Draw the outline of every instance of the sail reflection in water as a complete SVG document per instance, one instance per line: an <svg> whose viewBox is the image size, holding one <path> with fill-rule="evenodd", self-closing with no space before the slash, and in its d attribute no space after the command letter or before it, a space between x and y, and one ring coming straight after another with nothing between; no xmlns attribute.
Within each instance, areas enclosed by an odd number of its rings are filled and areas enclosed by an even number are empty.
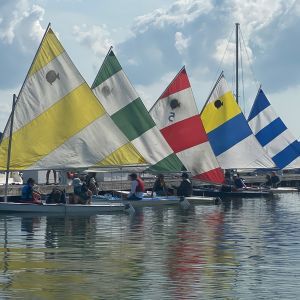
<svg viewBox="0 0 300 300"><path fill-rule="evenodd" d="M139 210L132 216L117 214L86 217L63 217L24 215L0 216L1 252L0 299L7 299L248 299L267 299L272 298L297 299L300 290L297 279L300 272L300 227L299 223L300 209L298 194L285 194L274 199L251 199L228 201L219 206L196 206L188 212L175 208L144 208Z"/></svg>

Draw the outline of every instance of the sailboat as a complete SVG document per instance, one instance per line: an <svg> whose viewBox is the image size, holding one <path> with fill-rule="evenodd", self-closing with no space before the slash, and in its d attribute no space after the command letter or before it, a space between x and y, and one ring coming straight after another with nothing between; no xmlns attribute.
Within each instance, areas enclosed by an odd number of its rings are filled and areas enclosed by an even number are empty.
<svg viewBox="0 0 300 300"><path fill-rule="evenodd" d="M260 87L252 107L248 118L248 122L257 139L279 169L287 169L300 168L300 146L297 140L286 126L280 117L278 116L261 88Z"/></svg>
<svg viewBox="0 0 300 300"><path fill-rule="evenodd" d="M160 132L152 118L149 114L145 106L130 82L112 49L110 49L91 87L96 96L107 111L116 125L131 142L141 154L146 161L150 164L149 171L156 172L179 172L185 169L182 163L173 151Z"/></svg>
<svg viewBox="0 0 300 300"><path fill-rule="evenodd" d="M152 107L149 112L155 122L166 140L185 166L191 173L193 179L197 179L208 182L220 184L224 182L224 174L218 164L207 137L197 108L185 67L183 67Z"/></svg>
<svg viewBox="0 0 300 300"><path fill-rule="evenodd" d="M92 89L118 127L132 143L150 165L147 171L156 172L172 173L186 170L186 168L175 152L165 139L140 98L128 79L112 49L110 49L92 85ZM180 197L150 197L146 194L143 200L131 202L132 205L137 206L159 205L180 204ZM218 203L217 197L206 197L195 197L189 198L189 202L198 204L209 203ZM208 171L207 167L204 171Z"/></svg>
<svg viewBox="0 0 300 300"><path fill-rule="evenodd" d="M0 151L0 170L8 171L15 170L68 169L87 168L93 166L115 166L133 164L143 164L147 163L133 145L117 127L93 93L76 68L52 30L49 24L18 96L14 96L13 110L4 131ZM80 212L94 212L116 210L124 210L123 204L80 205L47 205L0 203L0 210L52 212L60 211L64 213L76 210Z"/></svg>
<svg viewBox="0 0 300 300"><path fill-rule="evenodd" d="M253 133L232 92L229 88L223 73L222 73L216 83L200 115L206 132L214 152L222 169L245 169L268 168L276 167L273 162L258 142Z"/></svg>

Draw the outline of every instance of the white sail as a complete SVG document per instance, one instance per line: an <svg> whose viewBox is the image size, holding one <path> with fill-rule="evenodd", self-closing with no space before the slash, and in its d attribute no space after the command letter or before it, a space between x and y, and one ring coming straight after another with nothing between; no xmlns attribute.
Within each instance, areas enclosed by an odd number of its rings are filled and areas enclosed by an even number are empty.
<svg viewBox="0 0 300 300"><path fill-rule="evenodd" d="M220 165L224 169L229 169L270 168L275 166L273 162L258 142L252 132L244 116L231 91L228 87L227 83L223 75L219 79L206 104L201 114L201 118L206 132L214 152Z"/></svg>
<svg viewBox="0 0 300 300"><path fill-rule="evenodd" d="M248 118L248 122L253 132L261 145L272 159L277 167L281 169L296 168L300 168L300 147L299 142L295 139L290 131L283 122L277 115L261 88L259 90L257 96L254 102Z"/></svg>
<svg viewBox="0 0 300 300"><path fill-rule="evenodd" d="M97 99L74 65L50 27L45 34L19 95L15 106L13 122L10 170L66 169L71 168L85 168L93 166L103 166L146 163L135 148L116 126ZM10 120L5 129L3 138L0 148L0 170L6 170L10 127Z"/></svg>

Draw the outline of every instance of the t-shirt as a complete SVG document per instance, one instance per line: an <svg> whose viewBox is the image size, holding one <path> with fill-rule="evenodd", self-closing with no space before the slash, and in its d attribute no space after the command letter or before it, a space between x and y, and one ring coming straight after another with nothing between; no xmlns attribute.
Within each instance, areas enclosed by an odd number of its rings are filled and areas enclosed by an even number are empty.
<svg viewBox="0 0 300 300"><path fill-rule="evenodd" d="M138 191L137 193L136 188L137 190L138 184L139 184L137 180L133 180L131 183L131 188L130 192L128 196L130 196L134 195L139 198L142 198L143 196L143 191Z"/></svg>
<svg viewBox="0 0 300 300"><path fill-rule="evenodd" d="M22 189L22 197L21 195L22 200L32 200L33 196L33 194L32 196L33 191L32 187L29 185L25 185Z"/></svg>

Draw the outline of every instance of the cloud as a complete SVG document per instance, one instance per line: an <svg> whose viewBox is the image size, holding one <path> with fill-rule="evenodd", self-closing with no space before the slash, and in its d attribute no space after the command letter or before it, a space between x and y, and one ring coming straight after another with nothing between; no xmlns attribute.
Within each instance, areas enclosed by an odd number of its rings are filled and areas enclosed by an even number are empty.
<svg viewBox="0 0 300 300"><path fill-rule="evenodd" d="M187 49L190 44L191 37L185 38L182 32L176 32L175 35L175 47L179 53L180 54L182 54L183 53L185 49Z"/></svg>
<svg viewBox="0 0 300 300"><path fill-rule="evenodd" d="M110 34L105 25L99 26L93 26L89 27L85 24L81 26L75 25L73 29L73 34L76 38L77 41L86 46L91 48L94 53L98 56L103 56L107 53L109 49L114 43L110 36Z"/></svg>
<svg viewBox="0 0 300 300"><path fill-rule="evenodd" d="M300 41L295 38L300 24L300 5L294 0L281 0L275 1L269 0L239 1L241 0L209 1L184 0L176 2L165 9L158 9L136 18L135 23L132 27L133 35L118 45L118 56L123 67L132 81L136 84L142 86L152 86L166 74L176 72L185 64L188 70L192 73L202 68L203 72L198 72L199 82L213 82L222 69L229 81L233 77L235 58L235 37L234 33L235 21L241 23L240 41L242 57L239 61L244 70L240 74L240 95L248 93L252 95L253 81L257 78L274 92L279 91L287 86L299 83L300 77L298 70L300 66L300 61L295 61L295 57L298 57L297 50L300 46ZM241 89L244 81L245 91ZM292 75L287 77L287 72Z"/></svg>
<svg viewBox="0 0 300 300"><path fill-rule="evenodd" d="M167 26L174 26L183 27L187 23L189 23L193 21L202 14L206 14L213 8L212 1L204 0L177 0L171 7L167 9L158 9L148 14L141 16L137 17L135 21L135 25L132 30L137 33L143 33L149 29L154 28L163 28Z"/></svg>
<svg viewBox="0 0 300 300"><path fill-rule="evenodd" d="M43 35L44 31L41 24L44 14L44 9L37 5L31 5L31 1L23 0L0 1L0 53L1 51L0 61L1 69L6 71L0 73L0 88L8 88L18 86L22 80L23 81L29 67L28 61L33 58L33 56Z"/></svg>

